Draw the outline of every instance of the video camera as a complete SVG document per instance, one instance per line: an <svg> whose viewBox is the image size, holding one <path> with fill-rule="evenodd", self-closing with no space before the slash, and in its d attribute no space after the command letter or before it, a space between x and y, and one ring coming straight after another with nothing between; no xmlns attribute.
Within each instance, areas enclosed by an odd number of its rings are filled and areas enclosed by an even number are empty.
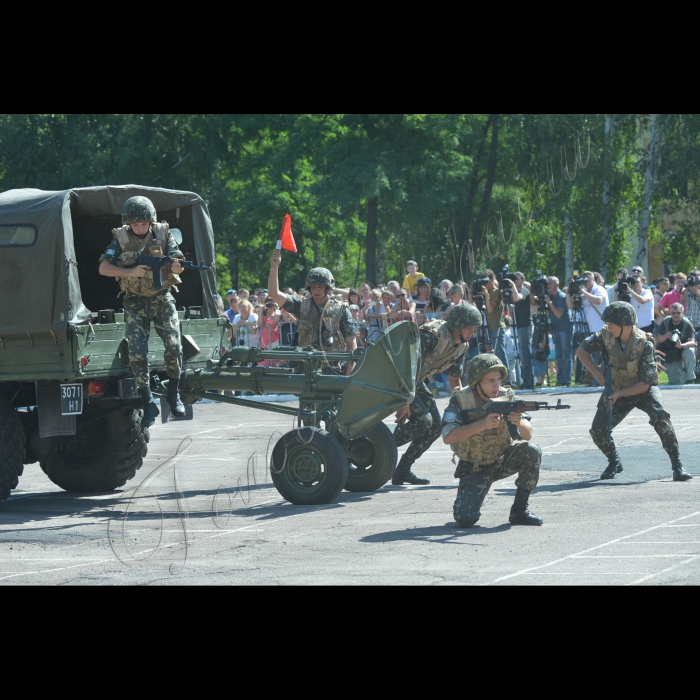
<svg viewBox="0 0 700 700"><path fill-rule="evenodd" d="M499 283L499 287L505 304L512 304L512 295L515 288L515 282L519 279L516 274L508 272L509 267L507 263L497 275L497 279ZM508 285L504 282L508 280Z"/></svg>
<svg viewBox="0 0 700 700"><path fill-rule="evenodd" d="M567 289L567 293L571 296L579 295L581 291L583 285L578 274L578 269L573 272L573 277L571 278Z"/></svg>
<svg viewBox="0 0 700 700"><path fill-rule="evenodd" d="M531 283L530 291L533 297L535 297L540 305L544 305L546 296L550 294L547 289L548 280L546 276L544 276L541 270L536 270L536 277Z"/></svg>
<svg viewBox="0 0 700 700"><path fill-rule="evenodd" d="M485 300L485 287L490 282L490 278L485 277L474 279L470 289L473 300L477 308L481 309Z"/></svg>
<svg viewBox="0 0 700 700"><path fill-rule="evenodd" d="M636 277L627 276L619 279L616 286L616 289L619 301L630 303L632 298L631 295L631 287L638 281Z"/></svg>

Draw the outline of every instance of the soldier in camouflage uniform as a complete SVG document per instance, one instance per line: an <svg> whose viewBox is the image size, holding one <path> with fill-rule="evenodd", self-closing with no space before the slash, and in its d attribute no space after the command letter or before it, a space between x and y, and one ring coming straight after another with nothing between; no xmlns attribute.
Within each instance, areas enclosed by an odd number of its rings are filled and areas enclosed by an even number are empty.
<svg viewBox="0 0 700 700"><path fill-rule="evenodd" d="M124 308L130 367L134 375L145 405L143 426L148 427L154 423L159 410L154 401L149 382L148 347L151 320L164 345L164 359L169 378L167 399L173 414L180 418L186 413L178 392L178 383L182 369L182 348L180 338L179 322L174 299L168 288L181 281L179 276L183 269L178 260L169 268L165 265L161 274L165 285L156 292L152 272L148 266L134 264L139 255L184 258L169 230L167 222L156 222L156 211L150 199L138 196L127 200L122 208L122 227L112 230L113 240L100 258L100 275L117 278L124 297Z"/></svg>
<svg viewBox="0 0 700 700"><path fill-rule="evenodd" d="M468 410L477 411L496 399L514 401L514 391L500 387L509 372L497 356L489 353L475 356L465 365L468 387L453 395L443 417L442 426L443 441L448 444L459 459L454 476L460 480L453 508L454 518L460 527L472 527L481 516L480 509L492 483L517 473L515 499L510 512L509 523L523 525L541 525L543 520L528 510L529 496L538 483L542 449L531 441L532 430L527 413L512 412L507 420L518 428L522 440L514 441L504 417L498 414L464 414Z"/></svg>
<svg viewBox="0 0 700 700"><path fill-rule="evenodd" d="M431 320L420 326L420 343L421 363L419 369L415 397L412 403L397 412L396 417L397 426L394 435L397 446L411 443L399 462L392 477L392 485L412 484L421 485L430 484L429 480L417 477L411 470L412 465L438 438L441 430L440 415L433 396L426 383L427 378L435 373L447 372L452 391L460 389L462 364L472 336L482 321L481 313L475 306L465 303L452 307L444 320Z"/></svg>
<svg viewBox="0 0 700 700"><path fill-rule="evenodd" d="M268 284L268 296L279 304L281 308L297 317L298 347L310 347L332 353L346 352L351 353L357 349L357 326L346 302L334 298L332 294L335 287L335 280L328 269L319 267L310 270L305 281L305 287L309 293L308 297L303 299L293 294L288 295L280 291L278 273L281 257L281 250L275 250L271 257L271 266ZM323 373L334 373L339 370L339 366L328 363ZM351 361L346 366L346 375L350 374L354 365Z"/></svg>
<svg viewBox="0 0 700 700"><path fill-rule="evenodd" d="M601 318L607 326L585 339L575 353L601 386L606 383L602 370L592 362L591 353L607 353L612 379L612 418L609 425L602 396L589 433L596 445L608 459L608 465L601 475L601 479L610 479L623 470L612 436L612 429L622 421L634 407L645 412L671 460L674 481L685 481L692 478L691 474L684 470L679 457L679 446L669 415L664 409L659 388L654 344L651 335L637 328L637 314L632 304L617 301L607 306Z"/></svg>

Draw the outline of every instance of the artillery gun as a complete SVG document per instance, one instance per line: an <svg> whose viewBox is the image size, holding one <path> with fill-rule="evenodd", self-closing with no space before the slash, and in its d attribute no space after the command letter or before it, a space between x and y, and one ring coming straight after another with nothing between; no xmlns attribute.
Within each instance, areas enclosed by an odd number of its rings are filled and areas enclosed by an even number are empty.
<svg viewBox="0 0 700 700"><path fill-rule="evenodd" d="M354 492L369 492L382 487L391 477L397 463L397 450L392 433L382 421L414 398L420 343L416 324L404 321L391 326L376 344L354 353L329 353L311 348L281 347L271 350L238 347L230 350L217 362L209 360L206 369L186 369L178 382L182 402L189 406L202 398L279 413L296 418L297 425L278 440L272 452L270 468L272 481L281 495L292 503L300 505L324 504L334 501L343 489ZM218 390L247 391L255 393L278 392L299 395L298 408L219 394ZM332 369L331 363L356 362L352 374L348 376ZM286 361L287 367L262 367L255 364L267 360ZM165 397L169 380L165 380L156 394Z"/></svg>

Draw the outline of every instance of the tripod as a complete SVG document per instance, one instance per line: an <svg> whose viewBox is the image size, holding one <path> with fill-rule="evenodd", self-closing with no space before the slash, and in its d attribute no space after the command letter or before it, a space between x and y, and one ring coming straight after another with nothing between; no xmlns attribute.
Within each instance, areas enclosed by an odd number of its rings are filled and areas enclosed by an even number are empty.
<svg viewBox="0 0 700 700"><path fill-rule="evenodd" d="M585 368L576 354L576 350L583 341L590 333L589 329L582 306L580 295L573 295L574 308L572 312L572 352L576 362L575 371L575 380L577 384L581 384L585 372Z"/></svg>
<svg viewBox="0 0 700 700"><path fill-rule="evenodd" d="M476 333L478 353L480 354L485 353L493 353L494 350L490 342L487 317L483 307L483 300L476 302L476 305L480 312L482 317L482 323L477 329L477 333Z"/></svg>
<svg viewBox="0 0 700 700"><path fill-rule="evenodd" d="M504 305L503 314L505 315L506 308L508 311L508 318L510 319L510 323L508 324L514 348L514 368L515 380L519 380L519 384L523 385L524 379L522 376L522 370L520 361L521 359L519 344L518 331L516 320L515 305L511 302Z"/></svg>
<svg viewBox="0 0 700 700"><path fill-rule="evenodd" d="M533 358L535 362L544 363L545 367L545 371L544 375L540 375L535 371L532 373L536 376L546 376L549 383L549 372L548 368L549 346L548 313L544 300L538 300L538 308L533 317L534 326L532 346L533 352ZM539 347L544 343L544 348Z"/></svg>

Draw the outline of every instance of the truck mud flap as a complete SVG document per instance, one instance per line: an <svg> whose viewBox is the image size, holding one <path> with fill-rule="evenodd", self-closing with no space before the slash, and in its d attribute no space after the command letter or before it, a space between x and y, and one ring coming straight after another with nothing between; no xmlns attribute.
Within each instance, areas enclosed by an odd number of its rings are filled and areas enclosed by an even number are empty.
<svg viewBox="0 0 700 700"><path fill-rule="evenodd" d="M62 435L74 435L76 431L76 415L62 415L61 404L61 390L60 385L56 384L51 385L41 384L35 382L39 422L39 436L43 438Z"/></svg>

